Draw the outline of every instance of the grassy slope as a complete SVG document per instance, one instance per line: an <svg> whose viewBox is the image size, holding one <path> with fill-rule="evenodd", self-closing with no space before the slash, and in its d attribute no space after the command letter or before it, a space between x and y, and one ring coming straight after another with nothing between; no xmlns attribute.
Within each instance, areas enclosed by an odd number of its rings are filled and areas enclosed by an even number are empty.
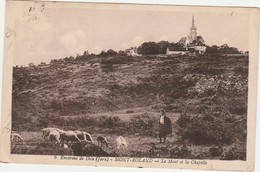
<svg viewBox="0 0 260 172"><path fill-rule="evenodd" d="M185 108L190 108L193 113L200 112L202 108L227 108L232 113L241 115L246 114L248 57L223 57L216 55L208 55L196 57L182 56L172 58L170 57L164 58L148 56L136 57L111 57L107 58L91 57L83 61L75 60L48 64L41 68L40 67L14 68L13 95L13 129L18 130L37 130L42 127L41 120L50 115L59 116L71 116L89 114L97 114L109 112L120 112L129 109L140 112L144 111L153 112L158 112L159 109L164 108L169 112L174 113L182 112Z"/></svg>

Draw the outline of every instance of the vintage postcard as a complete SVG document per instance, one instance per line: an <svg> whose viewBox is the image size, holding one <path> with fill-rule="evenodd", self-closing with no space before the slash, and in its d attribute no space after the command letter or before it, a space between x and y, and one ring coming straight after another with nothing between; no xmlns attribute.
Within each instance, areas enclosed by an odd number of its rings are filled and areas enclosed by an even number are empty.
<svg viewBox="0 0 260 172"><path fill-rule="evenodd" d="M1 123L0 161L10 163L24 163L124 167L217 170L254 171L256 102L259 24L259 9L255 8L210 7L159 5L114 4L29 1L7 1L6 6L3 89Z"/></svg>

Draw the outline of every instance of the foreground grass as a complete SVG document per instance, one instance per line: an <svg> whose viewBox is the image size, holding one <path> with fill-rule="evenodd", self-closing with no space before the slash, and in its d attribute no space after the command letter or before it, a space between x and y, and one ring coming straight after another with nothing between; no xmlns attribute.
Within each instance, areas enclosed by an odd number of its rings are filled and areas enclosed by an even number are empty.
<svg viewBox="0 0 260 172"><path fill-rule="evenodd" d="M231 150L234 145L224 145L222 148L223 152L216 153L211 149L217 149L217 147L213 145L208 145L198 146L190 144L182 143L178 142L175 135L171 135L167 137L166 143L159 143L159 139L156 137L151 137L135 135L125 135L128 145L127 149L123 152L119 152L116 148L116 139L118 135L107 134L106 137L109 143L108 147L102 147L105 151L111 154L111 156L124 157L142 157L159 158L194 159L224 159L227 153ZM66 149L54 144L47 140L42 140L42 132L25 132L21 132L21 134L24 139L24 143L14 142L11 145L11 154L23 154L46 155L73 155L73 152L70 148ZM97 144L96 139L99 134L92 134L95 144ZM244 143L238 146L242 149ZM245 152L241 151L237 153L244 154ZM241 156L240 159L244 160L245 157Z"/></svg>

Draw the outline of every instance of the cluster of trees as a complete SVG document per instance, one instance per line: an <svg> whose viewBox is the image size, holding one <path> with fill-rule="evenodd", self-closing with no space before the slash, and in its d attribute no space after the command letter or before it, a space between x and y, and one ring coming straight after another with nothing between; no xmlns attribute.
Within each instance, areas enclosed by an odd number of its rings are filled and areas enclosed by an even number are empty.
<svg viewBox="0 0 260 172"><path fill-rule="evenodd" d="M162 41L158 42L145 42L140 46L138 48L138 53L144 55L151 55L166 54L166 51L168 47L171 51L178 51L185 50L185 49L182 44L181 44L177 42L177 43L165 41Z"/></svg>
<svg viewBox="0 0 260 172"><path fill-rule="evenodd" d="M115 56L118 55L118 52L117 52L112 49L110 49L106 51L103 50L98 56L103 57Z"/></svg>
<svg viewBox="0 0 260 172"><path fill-rule="evenodd" d="M240 52L237 48L233 47L230 47L226 44L224 44L220 46L215 45L209 46L207 46L206 53L213 53L218 54L216 53L229 54L239 54Z"/></svg>
<svg viewBox="0 0 260 172"><path fill-rule="evenodd" d="M172 50L176 50L176 51L184 49L182 45L179 43L171 43L167 41L161 41L159 42L145 42L142 44L137 48L138 54L147 55L151 55L166 54L167 47L168 48L170 48ZM120 55L127 55L127 53L126 52L133 48L133 47L123 51L121 50L117 52L112 49L110 49L106 51L102 51L98 56L103 57L113 56Z"/></svg>
<svg viewBox="0 0 260 172"><path fill-rule="evenodd" d="M171 43L167 41L162 41L158 42L145 42L138 47L137 50L138 54L147 55L151 55L166 54L167 47L168 48L170 48L172 50L183 50L183 46L181 44L177 43ZM123 51L121 50L117 52L112 49L110 49L106 51L102 51L98 56L103 57L114 56L118 55L122 56L127 55L127 51L128 51L133 48L133 47Z"/></svg>
<svg viewBox="0 0 260 172"><path fill-rule="evenodd" d="M145 55L151 55L166 54L166 51L168 47L171 51L181 51L185 50L185 47L181 44L178 41L177 43L165 41L162 41L158 42L145 42L140 45L137 50L138 52L138 54ZM215 45L211 46L207 46L206 53L213 53L232 54L237 54L241 53L237 48L228 46L227 44L224 44L220 46ZM121 50L117 52L111 49L107 50L109 51L103 51L97 56L104 57L120 55L126 55L126 51L123 51ZM197 41L192 44L197 45L204 45L204 43L199 41Z"/></svg>
<svg viewBox="0 0 260 172"><path fill-rule="evenodd" d="M155 42L145 42L140 46L138 48L138 53L144 55L151 55L166 54L166 51L168 47L171 51L181 51L185 50L185 47L181 44L179 42L175 43L173 42L171 43L167 41L161 41L157 43ZM228 46L227 44L224 44L220 46L215 45L211 46L207 46L206 53L211 53L230 54L237 54L241 53L237 48ZM196 41L192 43L195 45L204 45L204 43L199 41Z"/></svg>
<svg viewBox="0 0 260 172"><path fill-rule="evenodd" d="M184 51L186 50L184 46L180 43L178 41L177 43L165 41L161 41L159 42L145 42L140 45L137 49L138 54L145 55L151 55L166 54L167 48L172 51ZM63 63L64 62L71 63L75 60L79 61L83 61L87 60L90 56L107 57L116 56L127 56L127 52L132 49L133 49L133 47L129 48L130 49L116 51L112 49L110 49L106 51L104 50L100 52L102 53L97 54L91 53L93 54L89 54L88 51L84 51L82 55L77 54L76 58L71 56L70 57L66 57L62 59L55 59L51 60L51 64ZM227 44L224 44L220 46L215 45L209 46L207 46L206 53L213 54L238 54L242 53L237 48L228 46ZM191 44L196 45L205 45L203 39L202 40L198 39ZM30 62L29 67L34 68L37 66ZM46 64L47 63L42 64L41 62L40 66L45 66Z"/></svg>

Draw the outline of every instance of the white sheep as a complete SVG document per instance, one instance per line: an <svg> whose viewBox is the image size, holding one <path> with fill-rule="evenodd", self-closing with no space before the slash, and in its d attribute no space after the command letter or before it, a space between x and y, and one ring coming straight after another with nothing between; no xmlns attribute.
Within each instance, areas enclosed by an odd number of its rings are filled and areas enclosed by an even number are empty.
<svg viewBox="0 0 260 172"><path fill-rule="evenodd" d="M127 142L125 138L121 136L119 136L116 140L117 145L117 149L120 153L121 151L125 152L126 149L128 145L127 146Z"/></svg>
<svg viewBox="0 0 260 172"><path fill-rule="evenodd" d="M51 141L52 141L56 144L60 144L60 133L56 130L51 130L48 135L50 140Z"/></svg>
<svg viewBox="0 0 260 172"><path fill-rule="evenodd" d="M16 141L22 141L22 143L24 139L22 138L20 134L16 133L11 133L11 140L12 142L15 141L16 138Z"/></svg>

